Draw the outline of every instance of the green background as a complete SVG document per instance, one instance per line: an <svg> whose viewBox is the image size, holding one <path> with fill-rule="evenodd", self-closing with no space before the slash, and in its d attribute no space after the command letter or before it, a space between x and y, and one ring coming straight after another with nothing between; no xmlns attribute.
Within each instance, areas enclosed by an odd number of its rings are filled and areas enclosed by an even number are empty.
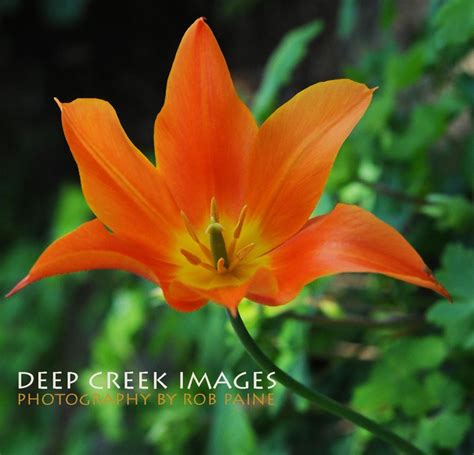
<svg viewBox="0 0 474 455"><path fill-rule="evenodd" d="M317 213L327 213L338 201L362 206L403 232L455 298L453 306L433 293L382 276L350 274L322 279L308 286L295 301L276 310L245 301L241 306L242 317L261 347L278 365L298 379L378 420L431 454L468 454L474 451L474 255L473 242L474 137L472 125L474 98L474 9L470 0L398 2L388 0L294 1L233 0L182 2L106 2L79 0L1 0L0 5L0 62L1 226L0 288L6 293L26 273L42 250L54 239L92 217L81 194L75 165L65 142L53 96L65 101L80 97L99 97L113 102L131 139L151 157L153 120L163 101L164 86L175 50L185 29L199 16L206 16L222 47L241 96L262 122L279 104L313 82L346 76L379 88L370 109L341 150ZM222 308L212 304L193 314L179 314L164 303L161 294L147 282L121 272L99 271L49 279L34 285L0 305L0 453L5 454L184 454L390 454L390 449L361 430L325 414L279 387L274 389L276 404L270 407L210 406L171 406L19 407L16 403L17 371L76 371L85 376L87 372L105 370L167 371L172 378L179 371L215 374L258 370L236 340ZM83 382L76 389L80 394L89 391Z"/></svg>

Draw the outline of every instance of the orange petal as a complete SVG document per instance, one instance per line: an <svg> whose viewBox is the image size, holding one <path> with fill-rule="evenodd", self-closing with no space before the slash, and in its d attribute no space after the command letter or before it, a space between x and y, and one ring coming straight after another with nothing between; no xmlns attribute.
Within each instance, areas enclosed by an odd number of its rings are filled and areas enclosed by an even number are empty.
<svg viewBox="0 0 474 455"><path fill-rule="evenodd" d="M322 276L346 272L369 272L382 274L420 286L432 289L450 300L449 293L437 281L416 251L396 230L370 213L355 206L339 204L331 213L311 220L305 228L270 254L271 268L278 283L278 292L273 295L263 295L255 293L256 300L269 304L278 304L285 303L294 298L304 285Z"/></svg>
<svg viewBox="0 0 474 455"><path fill-rule="evenodd" d="M175 281L163 282L160 284L167 303L175 309L179 311L187 312L199 309L207 303L207 299L205 299L199 294L182 284Z"/></svg>
<svg viewBox="0 0 474 455"><path fill-rule="evenodd" d="M141 250L139 246L108 232L98 219L85 223L75 230L52 243L42 254L32 268L27 276L22 280L5 296L10 297L28 285L47 277L82 271L100 269L114 269L127 271L140 276L162 287L167 303L174 308L183 311L192 311L198 309L206 303L200 295L190 293L176 297L169 295L167 282L173 277L174 269L172 265L162 262L150 256L149 252Z"/></svg>
<svg viewBox="0 0 474 455"><path fill-rule="evenodd" d="M174 299L179 301L183 301L185 292L191 295L199 296L204 302L211 301L224 306L234 313L239 303L245 297L251 282L246 282L239 286L228 286L209 289L205 289L191 288L178 281L173 281L168 289L168 296L164 297Z"/></svg>
<svg viewBox="0 0 474 455"><path fill-rule="evenodd" d="M17 284L7 296L11 296L29 284L50 276L95 269L118 269L127 271L143 277L148 280L158 284L158 278L153 269L137 256L137 250L115 235L108 232L98 219L85 223L75 230L52 243L41 255L25 278Z"/></svg>
<svg viewBox="0 0 474 455"><path fill-rule="evenodd" d="M172 281L167 290L169 296L178 300L195 299L198 295L205 301L212 301L224 306L234 314L241 300L247 295L249 288L253 287L255 289L261 290L263 285L268 290L270 285L273 293L276 288L276 281L267 269L261 268L248 280L237 286L225 286L208 289L201 289L189 287L178 281Z"/></svg>
<svg viewBox="0 0 474 455"><path fill-rule="evenodd" d="M195 311L196 310L207 304L207 299L203 299L202 296L194 292L180 283L174 281L170 283L161 282L161 286L166 302L178 311L187 312Z"/></svg>
<svg viewBox="0 0 474 455"><path fill-rule="evenodd" d="M247 293L248 289L250 285L250 281L239 286L231 287L225 287L217 288L206 290L200 290L201 295L207 299L219 304L227 308L235 315L238 306L241 301Z"/></svg>
<svg viewBox="0 0 474 455"><path fill-rule="evenodd" d="M364 85L348 80L334 80L314 85L302 91L277 110L260 128L250 159L249 170L248 217L260 220L262 235L270 245L277 246L300 229L309 217L320 197L332 166L340 147L362 116L370 103L373 91Z"/></svg>
<svg viewBox="0 0 474 455"><path fill-rule="evenodd" d="M225 60L211 30L201 17L186 32L179 47L168 79L165 103L155 122L155 145L157 165L162 171L167 183L180 207L188 216L193 224L200 225L208 215L211 198L215 195L220 211L236 218L244 203L244 176L247 169L249 151L257 131L257 127L251 114L236 94Z"/></svg>
<svg viewBox="0 0 474 455"><path fill-rule="evenodd" d="M133 237L151 245L151 239L161 239L155 245L165 245L173 226L182 226L177 208L160 173L131 142L123 131L115 111L109 103L96 99L79 99L69 103L58 103L62 112L62 123L67 140L79 168L83 192L89 205L98 218L115 232L125 237Z"/></svg>

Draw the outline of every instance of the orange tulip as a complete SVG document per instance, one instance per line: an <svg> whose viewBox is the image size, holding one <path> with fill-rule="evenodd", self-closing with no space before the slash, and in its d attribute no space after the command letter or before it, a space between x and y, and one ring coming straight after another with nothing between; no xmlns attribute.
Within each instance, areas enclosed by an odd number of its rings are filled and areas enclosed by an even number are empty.
<svg viewBox="0 0 474 455"><path fill-rule="evenodd" d="M370 272L383 274L434 290L449 298L449 294L435 279L418 254L398 232L365 210L340 203L331 213L308 220L321 194L338 151L369 105L374 90L346 79L318 83L302 91L281 107L259 128L248 109L237 95L224 58L210 28L199 18L186 32L180 45L168 80L165 103L156 120L154 134L157 166L152 165L126 136L111 105L99 99L78 99L70 103L60 103L64 133L78 166L84 195L96 218L56 241L45 250L28 274L8 295L48 276L93 269L122 269L139 275L160 286L168 303L178 310L192 311L212 300L234 311L244 296L269 306L283 304L294 298L303 286L319 277L344 272Z"/></svg>

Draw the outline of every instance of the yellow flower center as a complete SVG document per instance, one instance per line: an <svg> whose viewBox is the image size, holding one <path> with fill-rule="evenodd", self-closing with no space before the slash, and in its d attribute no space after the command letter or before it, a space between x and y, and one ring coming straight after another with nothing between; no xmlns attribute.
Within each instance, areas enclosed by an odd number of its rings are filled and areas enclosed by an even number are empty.
<svg viewBox="0 0 474 455"><path fill-rule="evenodd" d="M208 289L216 287L229 286L237 286L252 276L258 268L265 265L266 259L257 256L263 252L263 245L259 238L258 231L254 223L246 222L247 205L243 206L237 220L221 219L217 206L215 198L212 198L211 203L209 223L200 230L196 230L184 212L180 212L186 229L178 235L177 243L181 259L177 261L182 265L177 275L178 280L185 284L195 287ZM257 250L255 239L260 244Z"/></svg>

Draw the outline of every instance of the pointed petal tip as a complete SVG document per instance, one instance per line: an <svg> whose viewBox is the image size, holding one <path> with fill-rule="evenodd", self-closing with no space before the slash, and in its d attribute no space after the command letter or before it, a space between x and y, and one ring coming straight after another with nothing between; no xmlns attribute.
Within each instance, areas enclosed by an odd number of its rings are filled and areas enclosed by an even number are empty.
<svg viewBox="0 0 474 455"><path fill-rule="evenodd" d="M58 106L61 111L63 110L62 104L57 97L53 97L53 99Z"/></svg>
<svg viewBox="0 0 474 455"><path fill-rule="evenodd" d="M441 295L447 299L450 303L454 303L453 300L452 296L450 294L440 283L436 281L436 287L437 287L436 291Z"/></svg>
<svg viewBox="0 0 474 455"><path fill-rule="evenodd" d="M450 294L442 284L437 280L432 271L429 267L425 265L424 270L424 272L428 275L429 279L433 284L433 285L432 289L436 292L444 297L452 303L453 303L453 300L451 295Z"/></svg>
<svg viewBox="0 0 474 455"><path fill-rule="evenodd" d="M30 284L30 276L28 275L25 277L15 285L15 287L8 292L5 296L5 298L9 298L21 290L29 284Z"/></svg>
<svg viewBox="0 0 474 455"><path fill-rule="evenodd" d="M227 306L227 308L229 311L231 315L234 319L237 318L238 313L237 312L237 306L239 305L234 305L236 306Z"/></svg>
<svg viewBox="0 0 474 455"><path fill-rule="evenodd" d="M207 29L210 30L210 29L207 23L207 18L204 16L202 16L197 19L194 22L189 28L189 30L192 30L196 32L194 33L198 33Z"/></svg>

